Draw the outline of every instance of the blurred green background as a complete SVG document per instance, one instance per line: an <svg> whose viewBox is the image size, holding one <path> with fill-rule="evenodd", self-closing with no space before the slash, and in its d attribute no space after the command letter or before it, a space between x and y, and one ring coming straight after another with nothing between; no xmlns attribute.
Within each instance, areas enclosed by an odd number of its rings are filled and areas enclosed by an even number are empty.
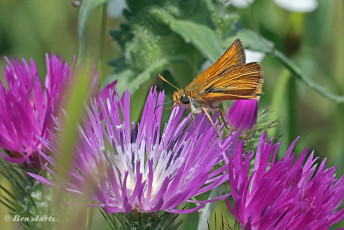
<svg viewBox="0 0 344 230"><path fill-rule="evenodd" d="M323 86L333 93L344 95L344 4L342 0L318 0L318 6L314 11L307 13L299 13L287 11L271 1L255 1L251 7L239 8L229 5L227 11L240 17L239 21L247 28L257 32L265 38L273 42L276 48L292 60L301 70L304 75ZM291 141L300 135L300 139L296 147L296 152L300 153L307 146L314 150L321 159L328 158L327 167L337 166L338 177L344 173L344 104L338 104L326 98L311 90L292 76L274 56L267 54L261 63L264 70L264 82L263 89L264 93L259 103L260 107L270 109L270 118L279 120L277 128L269 131L269 134L279 138L282 143L280 153L284 152ZM78 18L79 8L73 7L71 1L52 0L48 1L42 0L27 1L21 0L0 0L0 56L34 59L41 77L45 76L45 53L53 52L60 55L71 65L74 57L78 52ZM101 38L102 15L105 11L101 6L92 14L87 25L86 38L86 55L98 64L98 70L101 74L100 78L105 82L113 76L114 68L107 63L121 53L120 47L106 31L105 39ZM173 90L166 84L162 84L155 75L143 84L134 94L133 117L138 119L143 102L150 86L154 84L159 85L159 89L167 88L167 93L171 94ZM126 21L122 15L115 18L106 17L106 30L119 28L119 23ZM190 76L187 80L179 79L172 81L182 87L195 76ZM206 59L194 57L197 61L198 73L200 65ZM5 61L0 58L0 70L4 71ZM196 219L190 219L185 222L191 222ZM0 208L1 214L5 211ZM173 47L169 48L173 53ZM169 73L164 73L169 77Z"/></svg>

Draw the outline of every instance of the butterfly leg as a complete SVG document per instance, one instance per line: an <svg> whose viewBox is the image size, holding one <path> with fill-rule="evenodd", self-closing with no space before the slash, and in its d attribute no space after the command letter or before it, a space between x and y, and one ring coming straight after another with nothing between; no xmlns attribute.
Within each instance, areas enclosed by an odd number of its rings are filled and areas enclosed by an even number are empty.
<svg viewBox="0 0 344 230"><path fill-rule="evenodd" d="M195 119L194 118L194 114L198 114L199 112L197 111L199 111L197 107L195 107L192 103L190 107L191 109L191 115L194 127L194 130L196 130Z"/></svg>
<svg viewBox="0 0 344 230"><path fill-rule="evenodd" d="M168 108L164 108L164 109L173 111L174 107L175 109L176 104L175 103L172 107Z"/></svg>
<svg viewBox="0 0 344 230"><path fill-rule="evenodd" d="M201 107L203 111L206 115L209 120L214 128L214 129L218 136L220 136L215 126L215 125L212 120L209 114L206 109L207 108Z"/></svg>
<svg viewBox="0 0 344 230"><path fill-rule="evenodd" d="M221 126L221 120L222 118L222 121L225 126L227 130L229 130L229 126L228 128L227 123L222 112L221 108L219 106L215 106L210 104L210 108L213 110L217 110L219 112L220 116L219 118L218 116L219 123ZM221 116L221 119L220 118Z"/></svg>
<svg viewBox="0 0 344 230"><path fill-rule="evenodd" d="M220 114L222 120L227 130L229 130L229 127L228 127L223 115L222 111L219 107L218 110Z"/></svg>
<svg viewBox="0 0 344 230"><path fill-rule="evenodd" d="M192 112L191 115L194 127L194 130L196 130L195 119L194 118L194 114Z"/></svg>

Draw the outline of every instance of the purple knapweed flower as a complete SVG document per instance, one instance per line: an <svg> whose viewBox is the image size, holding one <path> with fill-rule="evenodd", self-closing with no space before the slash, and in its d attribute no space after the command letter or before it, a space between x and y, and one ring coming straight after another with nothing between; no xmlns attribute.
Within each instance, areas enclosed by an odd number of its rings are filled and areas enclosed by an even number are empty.
<svg viewBox="0 0 344 230"><path fill-rule="evenodd" d="M276 162L276 154L279 144L272 145L272 139L266 144L266 133L264 133L260 139L255 156L254 164L252 173L250 173L250 162L253 158L254 154L249 152L244 156L242 143L235 148L234 154L229 156L229 180L234 202L234 209L227 199L227 204L230 211L240 223L243 229L327 229L344 218L344 211L342 203L344 196L344 176L337 180L335 179L335 167L326 169L326 159L322 161L317 170L313 151L308 158L307 155L308 149L304 150L299 157L295 159L295 155L292 151L297 139L291 144L284 157L280 160Z"/></svg>
<svg viewBox="0 0 344 230"><path fill-rule="evenodd" d="M130 94L126 91L121 99L118 94L110 95L98 104L94 101L87 110L88 117L84 119L84 127L80 129L80 139L74 153L74 158L71 169L68 173L68 180L64 184L65 190L78 194L83 193L83 188L90 186L96 189L92 200L97 202L109 213L124 212L128 213L134 210L141 212L155 212L162 210L173 213L188 213L196 211L210 201L196 201L190 199L211 189L228 180L226 164L214 170L214 166L224 161L223 154L228 154L233 151L233 147L238 141L239 135L234 132L222 141L205 115L197 115L194 120L189 123L191 114L186 118L182 119L184 109L177 107L173 111L161 134L161 121L163 109L164 93L157 93L154 88L149 94L144 107L140 123L136 124L130 120ZM180 210L176 207L184 202L200 203L197 207L186 210ZM29 174L46 185L54 186L52 180L33 174ZM56 163L51 156L44 156L54 167ZM224 195L214 200L228 197ZM47 143L52 149L53 143Z"/></svg>
<svg viewBox="0 0 344 230"><path fill-rule="evenodd" d="M31 58L29 64L23 59L21 63L15 58L12 64L6 57L7 65L4 72L6 82L0 82L0 147L3 151L0 150L0 154L8 161L21 164L27 167L34 168L41 168L43 162L37 151L44 147L41 143L41 139L48 139L54 124L53 117L57 117L62 110L62 105L66 89L75 75L75 59L71 69L66 62L61 60L61 56L56 56L52 53L51 55L46 55L46 67L47 71L43 88L37 72L36 65ZM93 73L90 74L93 88L97 88L98 84L98 76ZM108 85L108 91L115 83ZM102 97L102 93L99 93L99 97Z"/></svg>
<svg viewBox="0 0 344 230"><path fill-rule="evenodd" d="M70 69L65 61L64 63L59 56L52 55L46 55L46 62L47 72L44 84L44 90L40 81L34 61L31 59L29 64L23 59L21 63L15 58L12 64L6 57L7 65L4 72L6 83L0 82L0 147L5 150L0 154L8 161L16 163L22 163L30 167L39 167L39 158L36 149L42 147L37 137L38 136L45 138L48 134L47 130L53 126L52 115L56 116L59 109L64 88L68 83L70 76Z"/></svg>
<svg viewBox="0 0 344 230"><path fill-rule="evenodd" d="M227 117L230 125L235 129L247 130L252 128L256 123L257 122L258 106L258 101L256 100L236 100L231 107L227 114Z"/></svg>

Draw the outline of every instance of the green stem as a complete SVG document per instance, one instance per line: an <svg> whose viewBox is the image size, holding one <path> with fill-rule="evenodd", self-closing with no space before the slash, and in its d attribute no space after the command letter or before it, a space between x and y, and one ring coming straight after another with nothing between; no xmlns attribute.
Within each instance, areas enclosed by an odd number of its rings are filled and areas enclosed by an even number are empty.
<svg viewBox="0 0 344 230"><path fill-rule="evenodd" d="M297 98L297 94L296 79L292 77L289 81L287 86L288 90L288 115L287 113L288 119L288 143L292 143L292 142L298 135L298 120L297 103L298 105Z"/></svg>
<svg viewBox="0 0 344 230"><path fill-rule="evenodd" d="M99 51L98 66L99 78L100 78L104 75L101 74L103 69L102 66L103 68L104 51L105 37L107 21L107 15L106 8L107 10L107 5L106 3L102 5L101 23L100 30L99 47ZM100 80L102 79L98 79Z"/></svg>
<svg viewBox="0 0 344 230"><path fill-rule="evenodd" d="M87 229L90 230L92 229L92 225L94 212L94 208L88 208L87 213L87 221L86 219L87 223Z"/></svg>
<svg viewBox="0 0 344 230"><path fill-rule="evenodd" d="M283 69L279 77L278 76L278 81L273 94L271 106L271 112L269 116L269 120L272 121L277 121L281 116L282 106L284 102L284 98L286 98L286 89L291 76L287 69L283 68ZM274 127L268 130L268 136L271 137L276 137L277 131L277 127Z"/></svg>
<svg viewBox="0 0 344 230"><path fill-rule="evenodd" d="M100 6L108 1L109 0L83 0L81 5L80 7L78 19L78 28L79 48L78 55L77 64L79 64L83 62L86 56L86 30L87 24L92 13Z"/></svg>
<svg viewBox="0 0 344 230"><path fill-rule="evenodd" d="M57 141L57 149L55 153L56 159L56 167L55 171L57 175L54 182L57 188L63 187L66 180L68 180L68 171L72 165L73 153L74 147L78 137L78 125L82 119L83 113L85 108L84 105L87 100L89 96L91 81L90 74L91 64L85 63L83 69L79 69L75 72L78 73L74 76L73 81L69 87L66 94L66 98L69 98L64 103L63 107L68 115L62 118L62 126L61 130L60 135ZM53 189L53 207L58 208L62 207L61 201L63 197L64 193L59 189ZM60 209L60 214L65 214L64 210Z"/></svg>
<svg viewBox="0 0 344 230"><path fill-rule="evenodd" d="M326 98L336 102L337 103L344 103L344 96L335 94L330 92L325 88L321 85L315 83L305 76L298 67L287 58L284 54L279 51L275 49L274 50L270 52L276 57L276 59L280 61L292 74L294 76L308 87L321 95Z"/></svg>

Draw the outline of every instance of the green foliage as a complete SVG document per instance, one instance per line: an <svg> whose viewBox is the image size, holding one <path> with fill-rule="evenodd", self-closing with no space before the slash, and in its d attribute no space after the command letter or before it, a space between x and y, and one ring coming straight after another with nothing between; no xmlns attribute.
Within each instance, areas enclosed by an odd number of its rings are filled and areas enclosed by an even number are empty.
<svg viewBox="0 0 344 230"><path fill-rule="evenodd" d="M214 222L212 226L208 221L208 229L211 230L240 230L241 228L240 223L237 221L233 221L235 222L232 226L229 222L223 215L223 213L220 213L220 218L218 218L218 215L215 211L214 216Z"/></svg>
<svg viewBox="0 0 344 230"><path fill-rule="evenodd" d="M48 205L52 198L51 195L50 188L43 185L27 174L25 170L17 165L9 163L0 158L0 174L6 178L10 184L12 188L7 188L0 184L0 203L8 208L13 218L17 215L21 217L27 217L31 220L36 218L37 216L42 217L47 217L51 216L56 218L56 214ZM54 222L44 221L18 221L23 229L37 229L37 230L50 228Z"/></svg>
<svg viewBox="0 0 344 230"><path fill-rule="evenodd" d="M294 76L303 83L309 88L315 91L326 98L334 101L337 103L344 103L344 96L339 95L329 92L326 88L319 84L313 81L308 77L303 74L301 70L282 53L277 50L274 50L272 54L290 71L293 75Z"/></svg>
<svg viewBox="0 0 344 230"><path fill-rule="evenodd" d="M104 211L101 208L100 212L104 217L111 229L118 230L127 230L131 229L144 230L152 230L150 229L159 230L176 230L182 224L183 220L176 220L179 215L170 214L165 212L159 213L141 213L134 211L128 214L124 213L117 213L109 214Z"/></svg>
<svg viewBox="0 0 344 230"><path fill-rule="evenodd" d="M184 85L192 80L198 73L201 65L207 58L214 61L223 53L222 37L235 21L237 17L231 17L227 18L213 13L216 6L209 1L159 1L146 1L139 4L127 0L128 8L124 13L126 21L120 25L118 29L109 32L122 49L122 55L110 62L115 68L115 72L108 80L108 82L119 78L119 83L118 88L122 90L127 87L132 93L136 90L146 81L167 69L172 73L175 80L179 85Z"/></svg>
<svg viewBox="0 0 344 230"><path fill-rule="evenodd" d="M174 17L170 14L168 12L156 9L151 12L155 15L157 19L163 22L168 25L171 30L182 37L186 43L190 43L201 52L204 56L215 62L222 53L221 41L218 37L215 31L210 28L206 25L189 20L181 20Z"/></svg>
<svg viewBox="0 0 344 230"><path fill-rule="evenodd" d="M190 81L199 72L200 66L205 59L215 61L221 56L224 51L238 36L243 39L245 43L254 50L268 52L267 47L272 47L272 44L261 38L261 44L256 42L256 36L254 32L248 31L238 27L238 15L229 13L222 9L222 5L208 1L150 1L139 4L128 1L128 9L124 13L126 21L119 26L119 29L110 31L110 33L122 49L122 55L110 62L115 68L115 73L108 81L112 81L114 78L119 79L119 88L126 87L133 93L140 85L152 77L168 68L173 73L178 73L178 76L174 75L176 82L182 85ZM179 71L177 63L183 63L183 72Z"/></svg>

